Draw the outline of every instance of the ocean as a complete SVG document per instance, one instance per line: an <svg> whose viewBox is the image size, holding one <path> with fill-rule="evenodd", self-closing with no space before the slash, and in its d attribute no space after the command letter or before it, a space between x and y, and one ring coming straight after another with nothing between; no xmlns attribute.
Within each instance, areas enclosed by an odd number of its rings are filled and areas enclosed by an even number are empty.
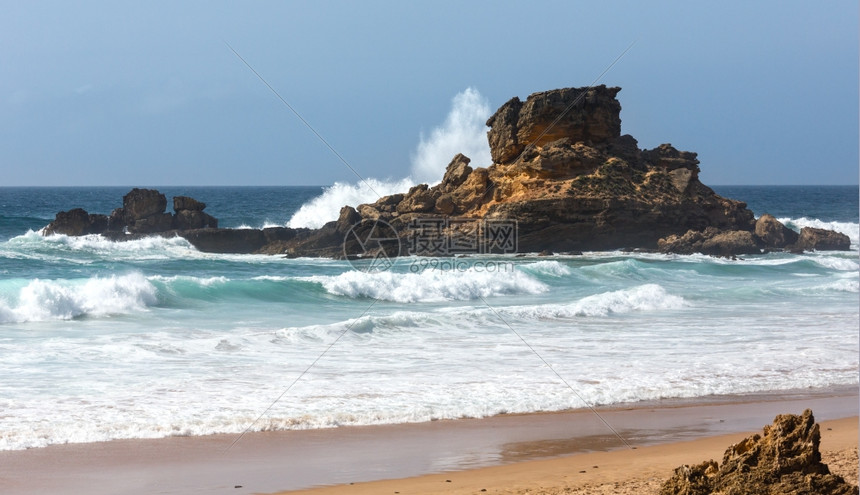
<svg viewBox="0 0 860 495"><path fill-rule="evenodd" d="M858 385L858 272L858 186L714 187L720 195L745 201L757 216L769 212L794 229L811 226L835 229L851 237L851 252L775 253L738 259L617 252L587 252L580 256L472 256L444 266L401 257L389 272L357 272L346 261L201 253L180 238L113 243L97 237L42 236L38 233L59 211L79 207L108 214L130 188L0 188L0 451L69 443L252 431L413 422L568 409L670 399L829 389ZM320 195L320 187L159 187L167 196L188 195L204 202L223 228L297 225L294 215Z"/></svg>

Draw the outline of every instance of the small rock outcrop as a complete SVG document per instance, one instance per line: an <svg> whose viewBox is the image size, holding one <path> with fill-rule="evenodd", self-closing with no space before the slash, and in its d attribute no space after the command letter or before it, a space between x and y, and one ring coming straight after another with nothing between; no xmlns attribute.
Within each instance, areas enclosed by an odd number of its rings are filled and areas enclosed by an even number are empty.
<svg viewBox="0 0 860 495"><path fill-rule="evenodd" d="M206 204L189 197L183 196L177 196L172 199L175 213L173 217L173 228L180 230L184 230L208 228L218 228L218 220L204 212Z"/></svg>
<svg viewBox="0 0 860 495"><path fill-rule="evenodd" d="M142 235L171 233L175 231L216 228L218 224L218 220L204 212L206 204L189 197L179 196L173 198L175 214L166 213L167 200L165 195L156 190L134 188L123 197L123 206L115 209L109 215L99 214L91 214L80 208L58 213L55 218L44 230L44 235L61 234L76 236L91 234L108 234L112 240L122 240L127 236L134 237Z"/></svg>
<svg viewBox="0 0 860 495"><path fill-rule="evenodd" d="M848 236L844 234L830 230L808 227L802 228L794 247L795 249L810 250L846 250L850 249L850 240Z"/></svg>
<svg viewBox="0 0 860 495"><path fill-rule="evenodd" d="M682 235L674 235L658 240L658 248L661 252L677 254L689 254L700 253L715 256L730 256L746 254L757 254L761 252L758 239L751 232L742 230L723 231L714 227L709 227L702 231L691 230Z"/></svg>
<svg viewBox="0 0 860 495"><path fill-rule="evenodd" d="M91 234L99 234L106 230L108 226L108 217L100 214L90 214L82 208L77 208L67 211L59 212L56 216L55 220L48 225L44 231L45 235L61 234L72 236L79 236Z"/></svg>
<svg viewBox="0 0 860 495"><path fill-rule="evenodd" d="M801 415L778 415L772 425L764 426L763 435L755 434L730 447L725 451L721 465L712 460L693 466L684 465L675 469L674 474L661 488L660 495L858 495L858 487L849 484L842 477L831 474L827 466L821 462L819 425L815 423L812 411L808 409Z"/></svg>
<svg viewBox="0 0 860 495"><path fill-rule="evenodd" d="M794 245L797 241L799 236L798 233L786 227L774 217L769 214L764 214L756 221L754 233L765 247L781 249Z"/></svg>

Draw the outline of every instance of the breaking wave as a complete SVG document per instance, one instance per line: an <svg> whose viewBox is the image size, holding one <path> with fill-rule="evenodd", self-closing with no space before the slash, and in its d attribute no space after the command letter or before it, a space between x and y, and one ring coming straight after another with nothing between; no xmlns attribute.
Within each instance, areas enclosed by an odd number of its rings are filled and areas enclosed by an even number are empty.
<svg viewBox="0 0 860 495"><path fill-rule="evenodd" d="M409 177L392 180L382 180L371 178L355 183L338 182L326 188L321 195L304 204L288 221L287 226L293 228L318 228L330 221L337 219L340 209L346 205L355 207L360 204L374 202L382 196L404 192L418 183L436 183L440 181L448 164L457 153L462 153L471 158L474 164L489 165L491 160L486 134L486 121L490 114L490 108L486 99L475 89L470 87L455 96L452 101L452 107L444 123L437 127L427 136L421 133L416 151L412 156L412 168Z"/></svg>
<svg viewBox="0 0 860 495"><path fill-rule="evenodd" d="M13 301L0 300L0 323L13 323L35 321L66 320L84 316L101 316L123 314L143 310L157 302L157 292L155 287L139 273L105 278L98 277L82 280L41 280L37 279L30 281L17 292Z"/></svg>

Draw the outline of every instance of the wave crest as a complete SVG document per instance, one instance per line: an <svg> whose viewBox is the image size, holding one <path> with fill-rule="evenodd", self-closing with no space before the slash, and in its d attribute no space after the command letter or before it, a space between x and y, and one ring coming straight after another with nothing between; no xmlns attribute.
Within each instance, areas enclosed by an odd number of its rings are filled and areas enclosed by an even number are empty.
<svg viewBox="0 0 860 495"><path fill-rule="evenodd" d="M15 323L35 321L66 320L88 315L99 316L122 314L143 310L157 302L157 290L141 273L103 278L96 277L80 281L51 281L35 279L22 288L17 295L17 301L8 305L0 299L0 323Z"/></svg>
<svg viewBox="0 0 860 495"><path fill-rule="evenodd" d="M537 294L547 291L548 287L541 282L522 272L505 273L480 271L472 268L464 271L452 272L437 270L426 270L420 273L394 273L390 272L372 273L349 271L336 276L315 276L304 279L321 284L331 294L355 298L366 297L403 303L422 302L435 302L455 300L469 300L485 297L520 294Z"/></svg>

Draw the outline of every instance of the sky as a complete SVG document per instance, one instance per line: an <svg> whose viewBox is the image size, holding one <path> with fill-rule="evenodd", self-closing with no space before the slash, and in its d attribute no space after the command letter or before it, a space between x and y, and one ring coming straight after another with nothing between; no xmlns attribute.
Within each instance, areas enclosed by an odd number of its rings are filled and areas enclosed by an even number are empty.
<svg viewBox="0 0 860 495"><path fill-rule="evenodd" d="M620 87L622 132L633 135L644 149L667 143L699 154L702 181L709 185L772 184L858 184L858 6L856 1L684 2L551 1L515 2L470 1L256 2L127 2L3 1L0 34L0 186L319 185L357 181L356 176L229 50L228 42L362 177L393 180L415 175L431 181L435 161L441 171L460 145L480 167L486 159L484 118L510 98L555 88L587 86L595 82ZM598 76L633 42L632 48L598 81Z"/></svg>

